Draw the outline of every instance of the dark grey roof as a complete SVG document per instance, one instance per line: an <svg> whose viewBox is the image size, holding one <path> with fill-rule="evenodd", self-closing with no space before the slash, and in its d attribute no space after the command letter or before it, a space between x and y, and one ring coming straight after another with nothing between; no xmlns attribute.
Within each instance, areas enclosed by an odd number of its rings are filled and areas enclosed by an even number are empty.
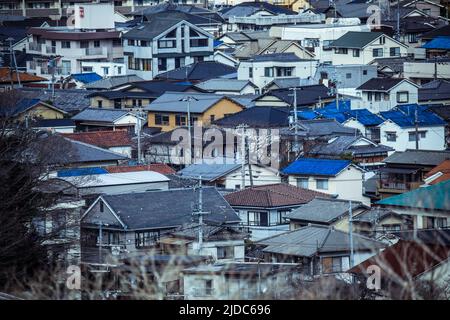
<svg viewBox="0 0 450 320"><path fill-rule="evenodd" d="M263 250L265 252L287 255L310 257L317 254L321 254L339 252L350 252L350 239L349 234L326 226L310 225L305 227L269 238L258 241L257 243L266 246ZM385 246L381 243L358 234L354 234L353 239L354 251L374 251Z"/></svg>
<svg viewBox="0 0 450 320"><path fill-rule="evenodd" d="M431 166L435 166L446 160L450 159L450 151L445 151L423 150L414 150L408 149L402 152L397 151L383 161L388 164L413 164Z"/></svg>
<svg viewBox="0 0 450 320"><path fill-rule="evenodd" d="M394 72L399 73L403 73L404 67L404 63L409 59L406 57L397 57L395 58L381 58L373 59L375 63L376 61L378 70L380 70L386 67L391 68Z"/></svg>
<svg viewBox="0 0 450 320"><path fill-rule="evenodd" d="M342 36L331 43L329 47L344 48L357 48L361 49L370 43L383 34L382 32L363 32L349 31Z"/></svg>
<svg viewBox="0 0 450 320"><path fill-rule="evenodd" d="M395 212L390 209L378 207L374 207L369 210L366 211L353 217L353 221L355 222L359 222L376 223L381 219L383 219L388 216L392 215L400 217L400 214L399 214Z"/></svg>
<svg viewBox="0 0 450 320"><path fill-rule="evenodd" d="M302 120L298 121L301 129L300 134L306 135L310 137L315 136L323 136L346 135L356 135L356 129L344 126L338 122L334 119L314 119L312 120ZM282 134L293 134L293 130L285 131L287 130L282 130Z"/></svg>
<svg viewBox="0 0 450 320"><path fill-rule="evenodd" d="M357 90L378 91L380 91L387 92L400 83L406 79L400 78L372 78L357 88Z"/></svg>
<svg viewBox="0 0 450 320"><path fill-rule="evenodd" d="M85 87L88 90L107 90L117 86L123 85L129 83L140 81L143 81L143 79L136 75L123 75L119 76L113 76L96 81L86 84Z"/></svg>
<svg viewBox="0 0 450 320"><path fill-rule="evenodd" d="M211 241L237 240L247 238L248 234L243 232L237 228L234 228L230 226L222 225L211 225L203 224L202 228L204 240ZM200 225L195 223L180 228L170 233L173 237L189 239L194 240L198 239Z"/></svg>
<svg viewBox="0 0 450 320"><path fill-rule="evenodd" d="M292 211L286 216L287 219L298 220L314 223L324 223L331 224L345 215L349 216L348 215L349 205L349 201L337 199L316 198L311 201ZM352 201L352 211L358 208L365 207L361 202Z"/></svg>
<svg viewBox="0 0 450 320"><path fill-rule="evenodd" d="M251 1L247 2L240 3L234 6L227 8L221 10L222 16L227 19L231 16L243 17L251 15L259 11L264 10L276 15L280 14L293 15L297 13L282 6L275 5L268 2L260 1Z"/></svg>
<svg viewBox="0 0 450 320"><path fill-rule="evenodd" d="M167 19L163 19L155 18L148 22L145 22L137 26L124 34L123 35L123 39L146 40L151 40L166 31L171 27L184 20L177 18Z"/></svg>
<svg viewBox="0 0 450 320"><path fill-rule="evenodd" d="M196 84L196 88L197 87L203 90L210 91L238 91L238 92L244 88L248 85L255 87L255 85L248 80L226 79L218 78L210 79L206 81Z"/></svg>
<svg viewBox="0 0 450 320"><path fill-rule="evenodd" d="M85 121L106 122L113 122L122 117L128 114L129 112L125 110L106 109L92 108L87 108L76 115L72 117L72 120L81 121Z"/></svg>
<svg viewBox="0 0 450 320"><path fill-rule="evenodd" d="M374 144L369 144L365 146L351 146L363 137L359 136L339 136L331 142L326 144L319 144L314 147L309 153L319 155L330 156L334 156L338 157L344 153L350 153L354 155L363 155L366 153L372 154L377 153L386 153L389 151L394 151L394 149L390 147L382 145Z"/></svg>
<svg viewBox="0 0 450 320"><path fill-rule="evenodd" d="M157 78L160 79L185 80L190 81L204 81L210 79L219 77L230 74L233 74L237 72L237 69L228 65L224 64L214 61L203 61L187 65L158 75Z"/></svg>
<svg viewBox="0 0 450 320"><path fill-rule="evenodd" d="M437 115L443 119L448 122L450 121L450 106L448 105L438 105L434 106L430 106L428 110L429 110Z"/></svg>
<svg viewBox="0 0 450 320"><path fill-rule="evenodd" d="M103 197L122 221L126 225L128 229L141 229L164 228L177 227L184 224L194 222L193 211L198 205L198 188L195 192L191 189L170 189L172 190L147 192L141 193L133 193L114 195L104 195ZM205 187L203 190L203 211L211 213L204 216L204 221L210 221L213 223L225 223L238 222L239 218L231 207L219 193L215 188Z"/></svg>
<svg viewBox="0 0 450 320"><path fill-rule="evenodd" d="M313 82L313 80L309 79L293 77L288 77L290 78L277 78L268 83L265 87L265 88L269 88L273 85L279 88L279 89L297 87L312 85L316 84L318 84Z"/></svg>
<svg viewBox="0 0 450 320"><path fill-rule="evenodd" d="M63 110L69 113L74 114L90 106L90 100L86 97L87 93L86 90L68 89L55 89L55 96L53 100L52 93L51 89L33 88L27 88L18 89L21 95L26 98L31 98L38 99L44 102L53 101L52 104L59 109Z"/></svg>
<svg viewBox="0 0 450 320"><path fill-rule="evenodd" d="M450 82L442 79L437 79L439 80L434 80L421 86L418 91L419 97L419 101L424 102L433 101L446 100L450 100ZM448 105L447 107L449 110L450 108Z"/></svg>
<svg viewBox="0 0 450 320"><path fill-rule="evenodd" d="M234 127L240 124L244 123L254 128L272 128L287 127L289 123L288 117L289 115L286 108L275 107L265 106L260 106L247 109L215 121L214 124L223 127Z"/></svg>
<svg viewBox="0 0 450 320"><path fill-rule="evenodd" d="M204 163L192 164L177 172L179 175L188 177L189 178L200 178L204 181L213 181L226 175L236 170L242 166L234 161L231 161L228 163L224 161L223 163Z"/></svg>
<svg viewBox="0 0 450 320"><path fill-rule="evenodd" d="M301 107L313 105L322 101L325 99L334 97L329 93L328 88L322 84L318 84L316 85L298 86L296 91L297 105L299 107ZM287 88L281 89L274 89L269 91L260 97L273 96L285 102L290 105L293 105L294 97L292 91Z"/></svg>
<svg viewBox="0 0 450 320"><path fill-rule="evenodd" d="M255 55L251 57L248 61L259 62L273 61L278 62L292 62L307 61L311 61L313 60L299 58L296 54L291 52L286 52L288 53L277 53L269 54Z"/></svg>

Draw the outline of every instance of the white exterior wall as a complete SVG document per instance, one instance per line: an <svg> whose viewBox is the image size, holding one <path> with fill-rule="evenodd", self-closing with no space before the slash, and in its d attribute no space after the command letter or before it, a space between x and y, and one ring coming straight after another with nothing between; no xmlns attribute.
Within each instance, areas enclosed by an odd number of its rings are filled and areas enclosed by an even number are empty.
<svg viewBox="0 0 450 320"><path fill-rule="evenodd" d="M123 146L119 147L112 147L108 149L113 152L121 154L130 158L131 158L131 146Z"/></svg>
<svg viewBox="0 0 450 320"><path fill-rule="evenodd" d="M270 184L281 183L281 177L277 173L273 171L260 166L252 165L253 186L257 186ZM229 174L225 178L225 188L230 189L237 189L235 185L239 185L241 187L242 182L241 175L241 170L240 168L235 171ZM250 173L247 164L245 167L245 186L247 187L251 186L250 183Z"/></svg>
<svg viewBox="0 0 450 320"><path fill-rule="evenodd" d="M238 80L249 80L253 82L257 87L261 89L276 78L288 78L286 77L277 77L274 73L274 77L265 77L265 68L270 67L294 67L291 77L296 77L304 79L309 78L307 77L313 78L315 74L317 68L318 62L317 60L311 60L309 61L287 62L265 61L256 62L248 61L243 61L239 63L237 76ZM253 68L253 77L249 77L249 68Z"/></svg>
<svg viewBox="0 0 450 320"><path fill-rule="evenodd" d="M360 201L365 204L370 204L370 199L364 196L363 195L363 172L351 166L345 169L335 177L328 177L328 190L318 189L317 188L316 178L319 179L322 177L289 175L288 179L288 183L297 187L297 178L302 177L308 178L308 189L334 195L338 195L337 199Z"/></svg>
<svg viewBox="0 0 450 320"><path fill-rule="evenodd" d="M424 217L431 217L446 218L447 220L447 226L450 226L450 214L449 212L434 210L429 210L425 211L417 208L405 208L395 207L395 209L394 209L396 213L405 215L409 215L413 217L413 228L416 229L421 229L425 228L424 219Z"/></svg>
<svg viewBox="0 0 450 320"><path fill-rule="evenodd" d="M104 61L106 62L99 62L83 61L81 64L81 69L83 73L88 72L94 72L103 77L107 77L125 75L126 73L126 67L124 63L119 63ZM92 71L84 71L84 68L92 68ZM108 73L106 74L104 68L108 68Z"/></svg>
<svg viewBox="0 0 450 320"><path fill-rule="evenodd" d="M396 124L389 120L387 120L380 125L380 144L392 147L397 151L404 151L407 149L415 149L416 146L415 141L409 141L409 132L415 132L415 127L405 128L401 128ZM445 126L424 127L420 126L418 132L426 131L426 138L419 138L419 149L430 150L445 150ZM396 132L397 137L395 141L388 141L386 132Z"/></svg>
<svg viewBox="0 0 450 320"><path fill-rule="evenodd" d="M229 240L225 241L209 241L203 242L201 248L200 255L212 256L215 261L220 262L244 261L245 253L245 247L244 240ZM218 247L229 247L234 246L234 254L232 259L218 259L217 250ZM195 243L190 244L188 248L188 255L199 255L198 248L198 242L193 242Z"/></svg>

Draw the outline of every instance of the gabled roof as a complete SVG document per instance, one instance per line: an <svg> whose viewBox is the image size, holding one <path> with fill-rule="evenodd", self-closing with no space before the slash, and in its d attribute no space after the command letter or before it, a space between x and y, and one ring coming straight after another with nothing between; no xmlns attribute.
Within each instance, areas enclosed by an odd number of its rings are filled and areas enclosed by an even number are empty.
<svg viewBox="0 0 450 320"><path fill-rule="evenodd" d="M151 171L143 171L139 172L135 172L105 173L101 172L100 174L93 174L86 179L81 179L77 176L64 176L60 178L71 183L79 188L85 188L102 187L109 186L141 184L145 183L168 182L169 178L159 173Z"/></svg>
<svg viewBox="0 0 450 320"><path fill-rule="evenodd" d="M287 53L278 53L266 54L254 55L247 60L245 61L254 62L266 62L270 61L277 62L290 62L311 61L313 60L299 58L295 53L289 52L285 52Z"/></svg>
<svg viewBox="0 0 450 320"><path fill-rule="evenodd" d="M306 106L317 103L326 99L334 97L329 93L328 88L322 84L315 85L311 85L301 86L297 87L296 96L297 94L297 107ZM273 96L285 102L290 105L294 105L293 104L294 97L292 91L287 88L277 89L271 90L260 96L262 98L268 96Z"/></svg>
<svg viewBox="0 0 450 320"><path fill-rule="evenodd" d="M450 36L442 37L441 36L433 39L422 46L422 48L429 49L446 50L450 50Z"/></svg>
<svg viewBox="0 0 450 320"><path fill-rule="evenodd" d="M307 221L311 223L323 223L330 224L345 216L345 214L348 218L350 205L349 201L337 199L316 198L311 201L292 211L286 215L286 218L290 220L296 220ZM368 209L368 207L357 201L352 201L352 210L363 208Z"/></svg>
<svg viewBox="0 0 450 320"><path fill-rule="evenodd" d="M184 19L174 17L169 19L155 18L150 21L144 22L125 33L121 36L125 39L144 40L151 40L157 37L172 27L176 25Z"/></svg>
<svg viewBox="0 0 450 320"><path fill-rule="evenodd" d="M132 141L130 136L126 130L117 130L113 131L97 131L87 132L67 133L62 135L70 139L79 141L98 146L104 148L118 147L127 146L131 146Z"/></svg>
<svg viewBox="0 0 450 320"><path fill-rule="evenodd" d="M431 186L418 188L418 189L384 199L377 202L378 205L391 207L413 208L433 210L439 210L450 211L450 179Z"/></svg>
<svg viewBox="0 0 450 320"><path fill-rule="evenodd" d="M357 222L366 223L376 224L381 220L387 217L392 216L399 218L403 217L402 216L394 211L388 208L377 207L373 207L369 210L365 211L357 215L352 217L353 222Z"/></svg>
<svg viewBox="0 0 450 320"><path fill-rule="evenodd" d="M348 233L331 228L327 226L311 225L258 241L257 244L266 246L262 252L266 252L287 255L311 257L317 254L321 254L343 252L350 252L350 238ZM385 246L381 243L358 234L353 234L353 247L355 251L376 251Z"/></svg>
<svg viewBox="0 0 450 320"><path fill-rule="evenodd" d="M276 78L263 87L266 88L270 88L271 86L275 86L280 89L283 89L295 87L300 87L304 86L311 85L313 84L311 79L307 79L295 77L290 77L288 78Z"/></svg>
<svg viewBox="0 0 450 320"><path fill-rule="evenodd" d="M424 179L427 184L429 184L433 185L438 183L444 181L450 180L450 160L444 160L444 161L435 167L426 174ZM429 179L433 179L430 182Z"/></svg>
<svg viewBox="0 0 450 320"><path fill-rule="evenodd" d="M193 216L193 212L198 205L199 191L190 189L171 189L164 191L155 191L139 193L132 193L112 195L103 195L102 197L124 224L127 230L172 228L193 222L197 219ZM204 216L204 221L217 224L226 223L239 222L239 218L234 211L215 188L207 187L203 187L203 211L210 213ZM81 219L85 223L90 223L89 212Z"/></svg>
<svg viewBox="0 0 450 320"><path fill-rule="evenodd" d="M427 166L435 166L441 163L442 161L450 159L450 151L421 150L409 149L402 152L397 151L382 161L388 164L411 164Z"/></svg>
<svg viewBox="0 0 450 320"><path fill-rule="evenodd" d="M114 122L125 116L129 114L129 111L124 110L108 109L91 108L87 108L83 110L83 111L72 117L72 120L81 121L109 122Z"/></svg>
<svg viewBox="0 0 450 320"><path fill-rule="evenodd" d="M409 83L414 86L418 87L419 86L407 79L401 78L372 78L357 88L357 90L370 91L376 91L387 92L389 91L401 83L405 81Z"/></svg>
<svg viewBox="0 0 450 320"><path fill-rule="evenodd" d="M327 195L319 192L290 185L288 184L280 183L278 184L274 184L251 187L225 195L225 198L230 205L234 207L251 207L268 208L275 207L294 206L304 204L310 202L316 197L326 197Z"/></svg>
<svg viewBox="0 0 450 320"><path fill-rule="evenodd" d="M96 73L94 72L90 72L86 73L80 73L72 74L69 76L77 81L81 82L84 84L88 84L102 79L102 77Z"/></svg>
<svg viewBox="0 0 450 320"><path fill-rule="evenodd" d="M354 48L361 49L363 48L384 34L385 33L379 32L365 32L349 31L342 36L331 43L328 47L339 48Z"/></svg>
<svg viewBox="0 0 450 320"><path fill-rule="evenodd" d="M339 174L344 169L351 165L351 161L347 160L341 160L306 158L300 158L290 164L285 168L281 171L285 174L304 175L331 176L335 176Z"/></svg>
<svg viewBox="0 0 450 320"><path fill-rule="evenodd" d="M445 126L446 122L434 113L427 110L427 107L414 104L410 105L404 105L398 106L394 108L389 111L384 111L379 113L384 119L389 120L393 122L399 126L403 128L414 127L416 120L415 111L417 107L417 121L419 126Z"/></svg>
<svg viewBox="0 0 450 320"><path fill-rule="evenodd" d="M127 166L114 166L106 167L106 170L110 173L130 172L145 171L152 171L157 172L161 174L167 175L168 174L174 174L176 171L170 167L166 164L160 163L154 163L154 164Z"/></svg>
<svg viewBox="0 0 450 320"><path fill-rule="evenodd" d="M246 2L240 3L234 6L227 8L221 10L222 16L226 19L232 16L242 17L249 16L259 11L263 10L277 15L281 14L292 15L296 14L296 12L290 10L282 6L278 6L267 2L254 1L256 2Z"/></svg>
<svg viewBox="0 0 450 320"><path fill-rule="evenodd" d="M298 121L299 125L301 129L298 133L309 137L320 136L350 135L355 136L357 133L357 129L344 126L335 120L333 119L314 119L312 120L302 120ZM283 132L282 128L282 134L293 134L289 128L289 132Z"/></svg>
<svg viewBox="0 0 450 320"><path fill-rule="evenodd" d="M86 84L85 88L89 90L105 90L113 88L122 85L130 83L139 81L143 81L143 79L136 75L123 75L119 76L113 76L98 80L98 81L91 82Z"/></svg>
<svg viewBox="0 0 450 320"><path fill-rule="evenodd" d="M205 181L211 182L221 178L230 173L240 168L242 164L232 161L229 163L201 163L193 164L186 166L183 170L178 171L178 175L187 177L188 178L200 178Z"/></svg>
<svg viewBox="0 0 450 320"><path fill-rule="evenodd" d="M419 101L423 102L434 101L446 100L450 100L450 82L446 80L441 79L437 79L425 84L420 87L418 92L419 96ZM445 108L450 109L448 106Z"/></svg>
<svg viewBox="0 0 450 320"><path fill-rule="evenodd" d="M425 33L421 35L421 39L423 40L428 39L432 39L438 37L446 37L450 36L450 25L446 25L446 26L441 27L431 31Z"/></svg>
<svg viewBox="0 0 450 320"><path fill-rule="evenodd" d="M284 108L265 106L261 106L259 107L255 107L249 108L225 117L221 119L215 121L214 124L221 127L234 127L240 124L245 123L251 127L256 128L286 127L289 125L289 121L288 117L289 115L288 111Z"/></svg>
<svg viewBox="0 0 450 320"><path fill-rule="evenodd" d="M322 156L329 157L339 157L341 154L348 153L355 156L364 156L364 154L386 154L390 151L394 151L394 149L390 147L376 144L369 140L361 136L338 136L330 142L324 145L319 144L313 147L309 154ZM362 141L360 140L366 141L368 145L355 145L355 143Z"/></svg>
<svg viewBox="0 0 450 320"><path fill-rule="evenodd" d="M435 106L431 106L427 109L430 111L436 114L443 119L448 122L450 121L450 106L448 105L440 105L442 106L437 105Z"/></svg>
<svg viewBox="0 0 450 320"><path fill-rule="evenodd" d="M17 84L19 79L22 83L40 82L43 81L47 81L47 79L28 73L24 72L21 72L17 73L16 71L12 70L12 71L7 67L0 67L0 84L11 84L11 81L16 84Z"/></svg>
<svg viewBox="0 0 450 320"><path fill-rule="evenodd" d="M238 92L243 89L248 85L253 87L257 87L250 81L246 80L228 79L216 78L214 79L210 79L201 83L197 83L195 86L203 90L210 91L236 91Z"/></svg>
<svg viewBox="0 0 450 320"><path fill-rule="evenodd" d="M157 78L160 79L185 80L188 81L203 81L214 78L230 74L233 74L237 72L237 69L231 66L214 61L203 61L187 65L158 75Z"/></svg>
<svg viewBox="0 0 450 320"><path fill-rule="evenodd" d="M188 104L189 103L190 112L195 113L203 113L223 99L227 99L235 103L241 105L236 101L230 99L223 95L216 94L202 93L197 94L193 93L166 92L148 105L143 110L150 111L179 112L187 112ZM192 98L190 102L186 101L181 101L188 96Z"/></svg>
<svg viewBox="0 0 450 320"><path fill-rule="evenodd" d="M179 238L190 240L198 240L199 229L202 228L203 239L206 241L214 241L237 240L242 240L248 237L248 233L243 232L234 227L223 225L211 225L203 224L201 227L198 223L195 223L183 226L174 231L170 233L170 237ZM166 240L167 241L170 243L170 241ZM161 241L164 242L164 240Z"/></svg>
<svg viewBox="0 0 450 320"><path fill-rule="evenodd" d="M65 111L55 107L38 99L36 99L22 98L16 105L16 107L13 113L14 116L18 115L27 111L38 105L41 105L54 110L61 113L66 114L66 112Z"/></svg>

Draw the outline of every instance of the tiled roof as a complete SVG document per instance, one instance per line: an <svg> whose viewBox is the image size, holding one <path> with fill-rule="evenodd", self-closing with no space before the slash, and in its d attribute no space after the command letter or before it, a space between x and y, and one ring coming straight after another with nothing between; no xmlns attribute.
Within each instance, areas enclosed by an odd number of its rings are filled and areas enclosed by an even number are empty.
<svg viewBox="0 0 450 320"><path fill-rule="evenodd" d="M105 148L128 146L132 144L131 138L126 130L117 130L113 131L95 131L89 132L67 133L62 135L70 139L83 142L100 147Z"/></svg>
<svg viewBox="0 0 450 320"><path fill-rule="evenodd" d="M142 81L143 79L135 75L126 75L122 76L114 76L110 77L86 84L85 88L89 90L100 90L104 89L106 90L121 85L138 81Z"/></svg>
<svg viewBox="0 0 450 320"><path fill-rule="evenodd" d="M310 158L300 158L290 164L285 168L281 171L285 174L307 175L330 176L335 176L351 164L351 161L347 160L318 159Z"/></svg>
<svg viewBox="0 0 450 320"><path fill-rule="evenodd" d="M284 108L264 106L254 107L246 109L223 118L215 121L214 124L223 127L234 127L242 123L245 123L251 127L260 127L264 128L277 127L285 127L289 126L289 122L288 118L289 114Z"/></svg>
<svg viewBox="0 0 450 320"><path fill-rule="evenodd" d="M328 196L322 193L286 184L281 183L279 184L275 184L251 187L225 195L225 198L231 206L259 207L264 208L289 206L293 206L307 203L317 197L324 197Z"/></svg>
<svg viewBox="0 0 450 320"><path fill-rule="evenodd" d="M224 75L236 73L237 69L228 65L224 64L214 61L203 61L190 64L158 75L157 78L160 79L185 80L190 81L204 81L210 79L219 77Z"/></svg>
<svg viewBox="0 0 450 320"><path fill-rule="evenodd" d="M426 103L426 102L436 100L436 101L445 100L450 100L450 82L442 79L438 79L422 85L418 92L419 96L419 101ZM450 107L446 106L447 109L450 110Z"/></svg>
<svg viewBox="0 0 450 320"><path fill-rule="evenodd" d="M200 87L198 88L209 91L239 91L243 89L248 85L255 87L256 86L247 80L227 79L215 78L217 79L210 79L206 81L196 84L196 87Z"/></svg>
<svg viewBox="0 0 450 320"><path fill-rule="evenodd" d="M192 164L179 171L178 174L181 176L185 176L189 178L198 178L201 176L202 180L207 181L213 181L222 177L236 170L242 166L234 161L230 161L230 163L225 162L223 163L204 163Z"/></svg>
<svg viewBox="0 0 450 320"><path fill-rule="evenodd" d="M311 61L311 60L299 58L296 54L291 52L286 52L288 53L277 53L269 54L255 55L251 57L248 61L259 62L275 61L276 62L292 62L307 61Z"/></svg>
<svg viewBox="0 0 450 320"><path fill-rule="evenodd" d="M363 32L349 31L342 36L331 43L330 47L354 48L358 48L360 49L364 47L370 43L383 34L382 32Z"/></svg>
<svg viewBox="0 0 450 320"><path fill-rule="evenodd" d="M406 79L400 78L372 78L357 88L357 90L378 91L380 91L387 92L400 83Z"/></svg>
<svg viewBox="0 0 450 320"><path fill-rule="evenodd" d="M298 86L296 91L297 99L297 106L302 107L307 106L321 102L325 99L334 97L329 93L329 89L325 86L321 84L317 85ZM290 91L288 88L278 89L271 90L260 97L273 96L289 104L289 105L293 105L294 97L291 90Z"/></svg>
<svg viewBox="0 0 450 320"><path fill-rule="evenodd" d="M450 151L421 150L408 149L402 152L398 151L395 152L383 161L388 164L413 164L425 166L436 166L442 162L442 161L450 159Z"/></svg>
<svg viewBox="0 0 450 320"><path fill-rule="evenodd" d="M175 170L170 167L166 164L160 163L157 163L153 164L142 165L130 166L114 166L106 167L106 170L110 173L128 172L143 171L154 171L164 175L171 174L175 174L176 172Z"/></svg>
<svg viewBox="0 0 450 320"><path fill-rule="evenodd" d="M113 122L124 116L128 114L129 112L125 110L105 109L87 108L73 117L72 118L73 120L84 121L88 121L109 122Z"/></svg>
<svg viewBox="0 0 450 320"><path fill-rule="evenodd" d="M436 184L440 182L450 180L450 160L444 160L443 162L438 165L428 172L425 176L425 178L428 178L436 174L441 174L441 175L429 183L432 184Z"/></svg>
<svg viewBox="0 0 450 320"><path fill-rule="evenodd" d="M0 67L0 83L5 84L10 84L11 82L11 77L14 83L18 83L19 78L21 82L21 83L30 82L35 82L46 81L47 79L37 76L30 74L31 73L19 72L18 75L14 69L10 75L10 69L6 67Z"/></svg>

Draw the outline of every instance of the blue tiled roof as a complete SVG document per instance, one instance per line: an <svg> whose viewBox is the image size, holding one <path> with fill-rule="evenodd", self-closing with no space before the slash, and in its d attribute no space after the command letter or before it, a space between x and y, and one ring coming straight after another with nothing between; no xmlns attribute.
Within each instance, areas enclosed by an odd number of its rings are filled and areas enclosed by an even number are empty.
<svg viewBox="0 0 450 320"><path fill-rule="evenodd" d="M89 83L97 81L103 78L95 72L91 72L89 73L84 73L72 74L71 77L78 81L79 81L86 84Z"/></svg>
<svg viewBox="0 0 450 320"><path fill-rule="evenodd" d="M427 110L427 106L423 106L414 104L405 105L399 106L389 111L381 112L379 113L383 118L388 119L392 121L401 127L411 127L415 125L415 110L417 106L417 110L418 120L419 126L435 126L446 125L445 121L435 114Z"/></svg>
<svg viewBox="0 0 450 320"><path fill-rule="evenodd" d="M422 46L422 48L429 49L439 49L450 50L450 37L436 37Z"/></svg>
<svg viewBox="0 0 450 320"><path fill-rule="evenodd" d="M108 172L106 169L98 167L91 167L89 168L78 168L62 170L58 171L57 174L58 177L63 177L80 176L98 174L107 174Z"/></svg>
<svg viewBox="0 0 450 320"><path fill-rule="evenodd" d="M281 171L285 174L312 175L329 176L335 176L344 169L351 164L351 161L347 160L316 159L312 158L301 158L291 163Z"/></svg>

